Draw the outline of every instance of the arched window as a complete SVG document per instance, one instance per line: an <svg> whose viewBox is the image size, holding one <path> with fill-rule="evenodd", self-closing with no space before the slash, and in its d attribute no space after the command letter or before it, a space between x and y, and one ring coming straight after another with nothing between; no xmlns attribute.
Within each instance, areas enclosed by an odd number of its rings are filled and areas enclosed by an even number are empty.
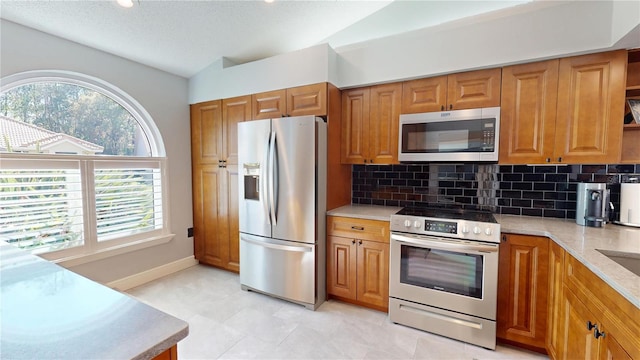
<svg viewBox="0 0 640 360"><path fill-rule="evenodd" d="M118 88L99 79L77 73L62 71L31 71L3 78L0 93L0 239L53 259L102 252L109 249L168 237L164 168L166 159L162 139L151 117L137 101Z"/></svg>

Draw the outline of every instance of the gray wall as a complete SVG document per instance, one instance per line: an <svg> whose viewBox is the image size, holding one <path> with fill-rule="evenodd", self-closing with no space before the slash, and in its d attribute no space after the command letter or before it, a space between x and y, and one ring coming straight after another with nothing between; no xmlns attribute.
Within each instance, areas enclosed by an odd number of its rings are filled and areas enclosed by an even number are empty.
<svg viewBox="0 0 640 360"><path fill-rule="evenodd" d="M189 98L191 103L308 84L310 78L320 81L328 81L340 88L345 88L410 79L484 68L489 68L573 55L640 46L640 1L537 1L478 16L387 37L335 48L327 47L328 53L321 53L323 48L319 46L250 63L226 67L217 62L190 78ZM299 71L299 64L305 64L305 71ZM277 81L264 74L276 74ZM297 65L289 68L289 64Z"/></svg>
<svg viewBox="0 0 640 360"><path fill-rule="evenodd" d="M115 85L136 99L151 115L163 138L168 160L170 220L171 231L177 235L169 243L76 266L71 269L96 281L104 283L119 279L193 255L193 240L187 237L187 228L192 226L191 178L189 109L187 97L188 91L188 80L112 55L4 20L0 20L0 43L2 47L0 57L0 77L31 70L67 70L94 76Z"/></svg>

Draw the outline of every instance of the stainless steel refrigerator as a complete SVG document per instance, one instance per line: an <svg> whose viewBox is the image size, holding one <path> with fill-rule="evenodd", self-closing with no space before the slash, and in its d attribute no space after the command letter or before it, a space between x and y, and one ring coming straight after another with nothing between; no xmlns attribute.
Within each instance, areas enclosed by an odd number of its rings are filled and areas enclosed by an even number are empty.
<svg viewBox="0 0 640 360"><path fill-rule="evenodd" d="M323 119L312 116L290 117L243 122L238 124L239 204L240 251L240 282L243 290L253 290L301 304L314 311L325 299L325 229L326 193L326 124Z"/></svg>

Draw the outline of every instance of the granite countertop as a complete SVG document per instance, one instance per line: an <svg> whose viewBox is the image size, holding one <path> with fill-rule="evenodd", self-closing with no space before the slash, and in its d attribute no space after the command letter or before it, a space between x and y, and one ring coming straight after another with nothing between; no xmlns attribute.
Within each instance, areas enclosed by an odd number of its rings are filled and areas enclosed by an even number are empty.
<svg viewBox="0 0 640 360"><path fill-rule="evenodd" d="M367 219L385 221L390 221L390 216L398 211L402 209L402 207L396 207L373 205L350 204L352 205L347 205L328 211L326 215Z"/></svg>
<svg viewBox="0 0 640 360"><path fill-rule="evenodd" d="M0 348L4 359L150 359L166 350L188 335L188 323L145 304L127 295L104 286L8 244L0 242Z"/></svg>
<svg viewBox="0 0 640 360"><path fill-rule="evenodd" d="M640 228L635 228L612 224L607 224L601 228L588 227L577 225L574 220L570 219L541 218L537 217L508 215L495 215L496 219L500 224L502 232L549 237L582 263L637 307L640 308L640 277L602 254L597 249L629 253L640 260Z"/></svg>

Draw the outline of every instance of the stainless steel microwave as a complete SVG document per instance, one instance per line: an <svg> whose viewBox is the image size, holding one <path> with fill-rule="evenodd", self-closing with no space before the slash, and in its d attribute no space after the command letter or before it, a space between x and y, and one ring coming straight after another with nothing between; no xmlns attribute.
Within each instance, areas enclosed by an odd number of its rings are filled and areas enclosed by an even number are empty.
<svg viewBox="0 0 640 360"><path fill-rule="evenodd" d="M500 120L500 107L474 109L400 115L399 143L399 161L404 162L468 161L498 161L498 155Z"/></svg>

